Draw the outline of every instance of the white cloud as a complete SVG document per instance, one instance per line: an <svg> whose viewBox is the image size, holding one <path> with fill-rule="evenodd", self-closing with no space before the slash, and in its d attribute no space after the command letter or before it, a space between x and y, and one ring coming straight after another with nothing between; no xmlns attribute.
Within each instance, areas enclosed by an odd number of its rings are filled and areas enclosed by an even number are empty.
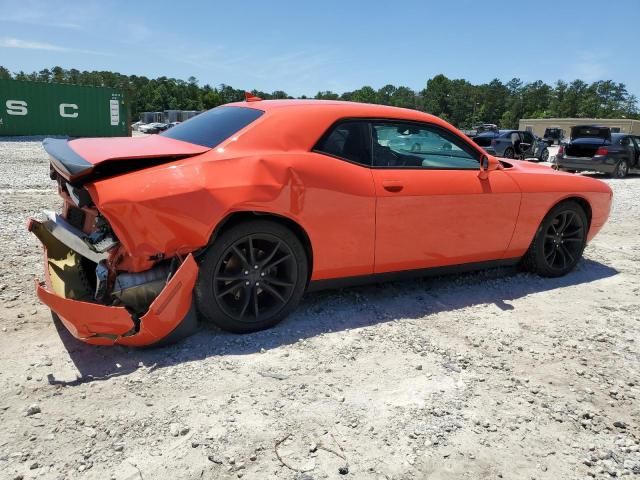
<svg viewBox="0 0 640 480"><path fill-rule="evenodd" d="M607 52L601 51L581 51L576 56L576 61L569 65L569 71L574 78L578 78L588 83L604 79L606 77L610 74L609 68L606 66L611 55Z"/></svg>
<svg viewBox="0 0 640 480"><path fill-rule="evenodd" d="M70 48L49 43L6 37L1 39L0 40L0 48L26 49L31 50L37 50L57 52L79 53L93 55L111 56L113 54L90 50Z"/></svg>
<svg viewBox="0 0 640 480"><path fill-rule="evenodd" d="M63 51L67 50L63 47L41 42L37 42L12 38L4 38L0 40L0 47L6 48L32 49L36 50L59 51Z"/></svg>
<svg viewBox="0 0 640 480"><path fill-rule="evenodd" d="M74 2L66 0L0 0L0 22L37 26L47 29L52 28L91 32L104 16L109 7L104 5L105 1L97 0L83 0L81 6Z"/></svg>
<svg viewBox="0 0 640 480"><path fill-rule="evenodd" d="M142 23L138 22L133 22L125 24L125 31L128 42L132 43L136 43L145 41L153 38L154 32L146 25Z"/></svg>
<svg viewBox="0 0 640 480"><path fill-rule="evenodd" d="M333 83L335 69L344 68L343 61L338 61L338 52L332 48L310 47L304 50L299 48L273 55L264 49L246 51L223 45L203 45L195 48L191 45L176 43L158 53L170 60L197 68L195 74L206 77L199 80L207 84L207 76L221 79L237 88L268 90L281 89L292 95L313 94L328 82Z"/></svg>

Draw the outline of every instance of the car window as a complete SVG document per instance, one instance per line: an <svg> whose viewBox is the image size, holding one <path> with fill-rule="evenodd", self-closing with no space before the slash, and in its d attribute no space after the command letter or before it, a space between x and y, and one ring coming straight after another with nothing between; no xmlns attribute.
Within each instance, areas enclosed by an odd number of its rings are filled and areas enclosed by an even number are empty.
<svg viewBox="0 0 640 480"><path fill-rule="evenodd" d="M373 146L373 165L379 167L446 169L479 169L479 153L460 138L440 127L396 122L374 122L372 126Z"/></svg>
<svg viewBox="0 0 640 480"><path fill-rule="evenodd" d="M522 132L521 135L522 135L524 139L523 141L526 143L532 144L534 143L534 139L532 134L529 132Z"/></svg>
<svg viewBox="0 0 640 480"><path fill-rule="evenodd" d="M619 142L621 145L625 146L629 146L630 144L630 138L628 137L622 137Z"/></svg>
<svg viewBox="0 0 640 480"><path fill-rule="evenodd" d="M365 121L343 121L330 128L323 136L313 150L324 153L362 165L371 166L371 145L369 133L369 124Z"/></svg>
<svg viewBox="0 0 640 480"><path fill-rule="evenodd" d="M160 134L162 136L195 144L212 148L216 146L228 138L260 117L264 112L258 109L243 107L218 107L200 114L167 130Z"/></svg>

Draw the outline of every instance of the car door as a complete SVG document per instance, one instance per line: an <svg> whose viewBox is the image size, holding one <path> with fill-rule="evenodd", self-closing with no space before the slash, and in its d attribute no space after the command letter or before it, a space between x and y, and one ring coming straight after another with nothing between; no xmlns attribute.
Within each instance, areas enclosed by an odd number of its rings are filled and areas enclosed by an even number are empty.
<svg viewBox="0 0 640 480"><path fill-rule="evenodd" d="M634 167L638 167L640 164L640 137L632 137L635 147L635 161L633 165Z"/></svg>
<svg viewBox="0 0 640 480"><path fill-rule="evenodd" d="M519 188L505 170L492 171L484 181L479 176L479 163L482 153L459 136L441 127L430 124L389 121L371 122L373 173L377 200L376 207L375 268L376 273L489 261L502 258L513 234L518 214L521 195Z"/></svg>
<svg viewBox="0 0 640 480"><path fill-rule="evenodd" d="M536 141L532 133L527 131L522 131L524 132L520 132L523 142L528 144L531 146L526 150L522 150L526 158L535 156L534 153L536 145Z"/></svg>
<svg viewBox="0 0 640 480"><path fill-rule="evenodd" d="M635 162L636 154L635 145L631 136L624 136L619 139L618 143L621 147L621 153L620 157L625 160L630 168Z"/></svg>

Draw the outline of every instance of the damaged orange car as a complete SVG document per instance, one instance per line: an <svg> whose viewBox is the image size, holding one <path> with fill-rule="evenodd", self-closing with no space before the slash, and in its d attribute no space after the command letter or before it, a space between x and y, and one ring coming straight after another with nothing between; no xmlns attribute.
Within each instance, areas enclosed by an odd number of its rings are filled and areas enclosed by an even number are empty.
<svg viewBox="0 0 640 480"><path fill-rule="evenodd" d="M519 263L545 277L567 274L578 263L587 242L601 229L609 214L612 192L604 182L518 161L497 159L487 154L451 125L427 113L385 106L332 101L287 100L265 101L254 99L215 108L158 135L133 138L45 140L44 147L51 158L50 171L64 203L60 212L29 221L29 229L44 243L46 281L37 283L38 296L79 340L96 344L151 345L180 338L194 330L198 316L232 332L250 332L274 326L295 308L306 290L404 276Z"/></svg>

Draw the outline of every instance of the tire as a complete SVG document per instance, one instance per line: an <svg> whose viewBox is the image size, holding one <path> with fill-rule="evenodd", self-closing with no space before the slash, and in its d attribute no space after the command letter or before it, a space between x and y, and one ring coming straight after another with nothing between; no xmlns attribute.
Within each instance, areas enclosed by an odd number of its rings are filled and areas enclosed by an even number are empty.
<svg viewBox="0 0 640 480"><path fill-rule="evenodd" d="M627 176L629 172L629 168L628 163L626 160L623 159L618 161L615 167L613 172L609 175L613 178L623 178Z"/></svg>
<svg viewBox="0 0 640 480"><path fill-rule="evenodd" d="M507 147L504 152L503 155L504 158L513 159L515 155L515 152L513 148L511 147Z"/></svg>
<svg viewBox="0 0 640 480"><path fill-rule="evenodd" d="M544 277L557 277L565 275L575 267L582 256L585 247L588 228L588 221L583 208L576 201L566 201L554 207L545 217L541 223L528 250L522 260L522 266L527 270Z"/></svg>
<svg viewBox="0 0 640 480"><path fill-rule="evenodd" d="M200 268L195 290L196 303L199 311L204 319L213 323L222 329L234 333L249 333L273 327L295 309L304 294L308 277L307 254L298 237L288 228L274 221L258 219L231 227L222 233L206 251L200 259Z"/></svg>
<svg viewBox="0 0 640 480"><path fill-rule="evenodd" d="M548 148L545 147L542 151L539 160L543 162L547 162L549 158L549 152Z"/></svg>

